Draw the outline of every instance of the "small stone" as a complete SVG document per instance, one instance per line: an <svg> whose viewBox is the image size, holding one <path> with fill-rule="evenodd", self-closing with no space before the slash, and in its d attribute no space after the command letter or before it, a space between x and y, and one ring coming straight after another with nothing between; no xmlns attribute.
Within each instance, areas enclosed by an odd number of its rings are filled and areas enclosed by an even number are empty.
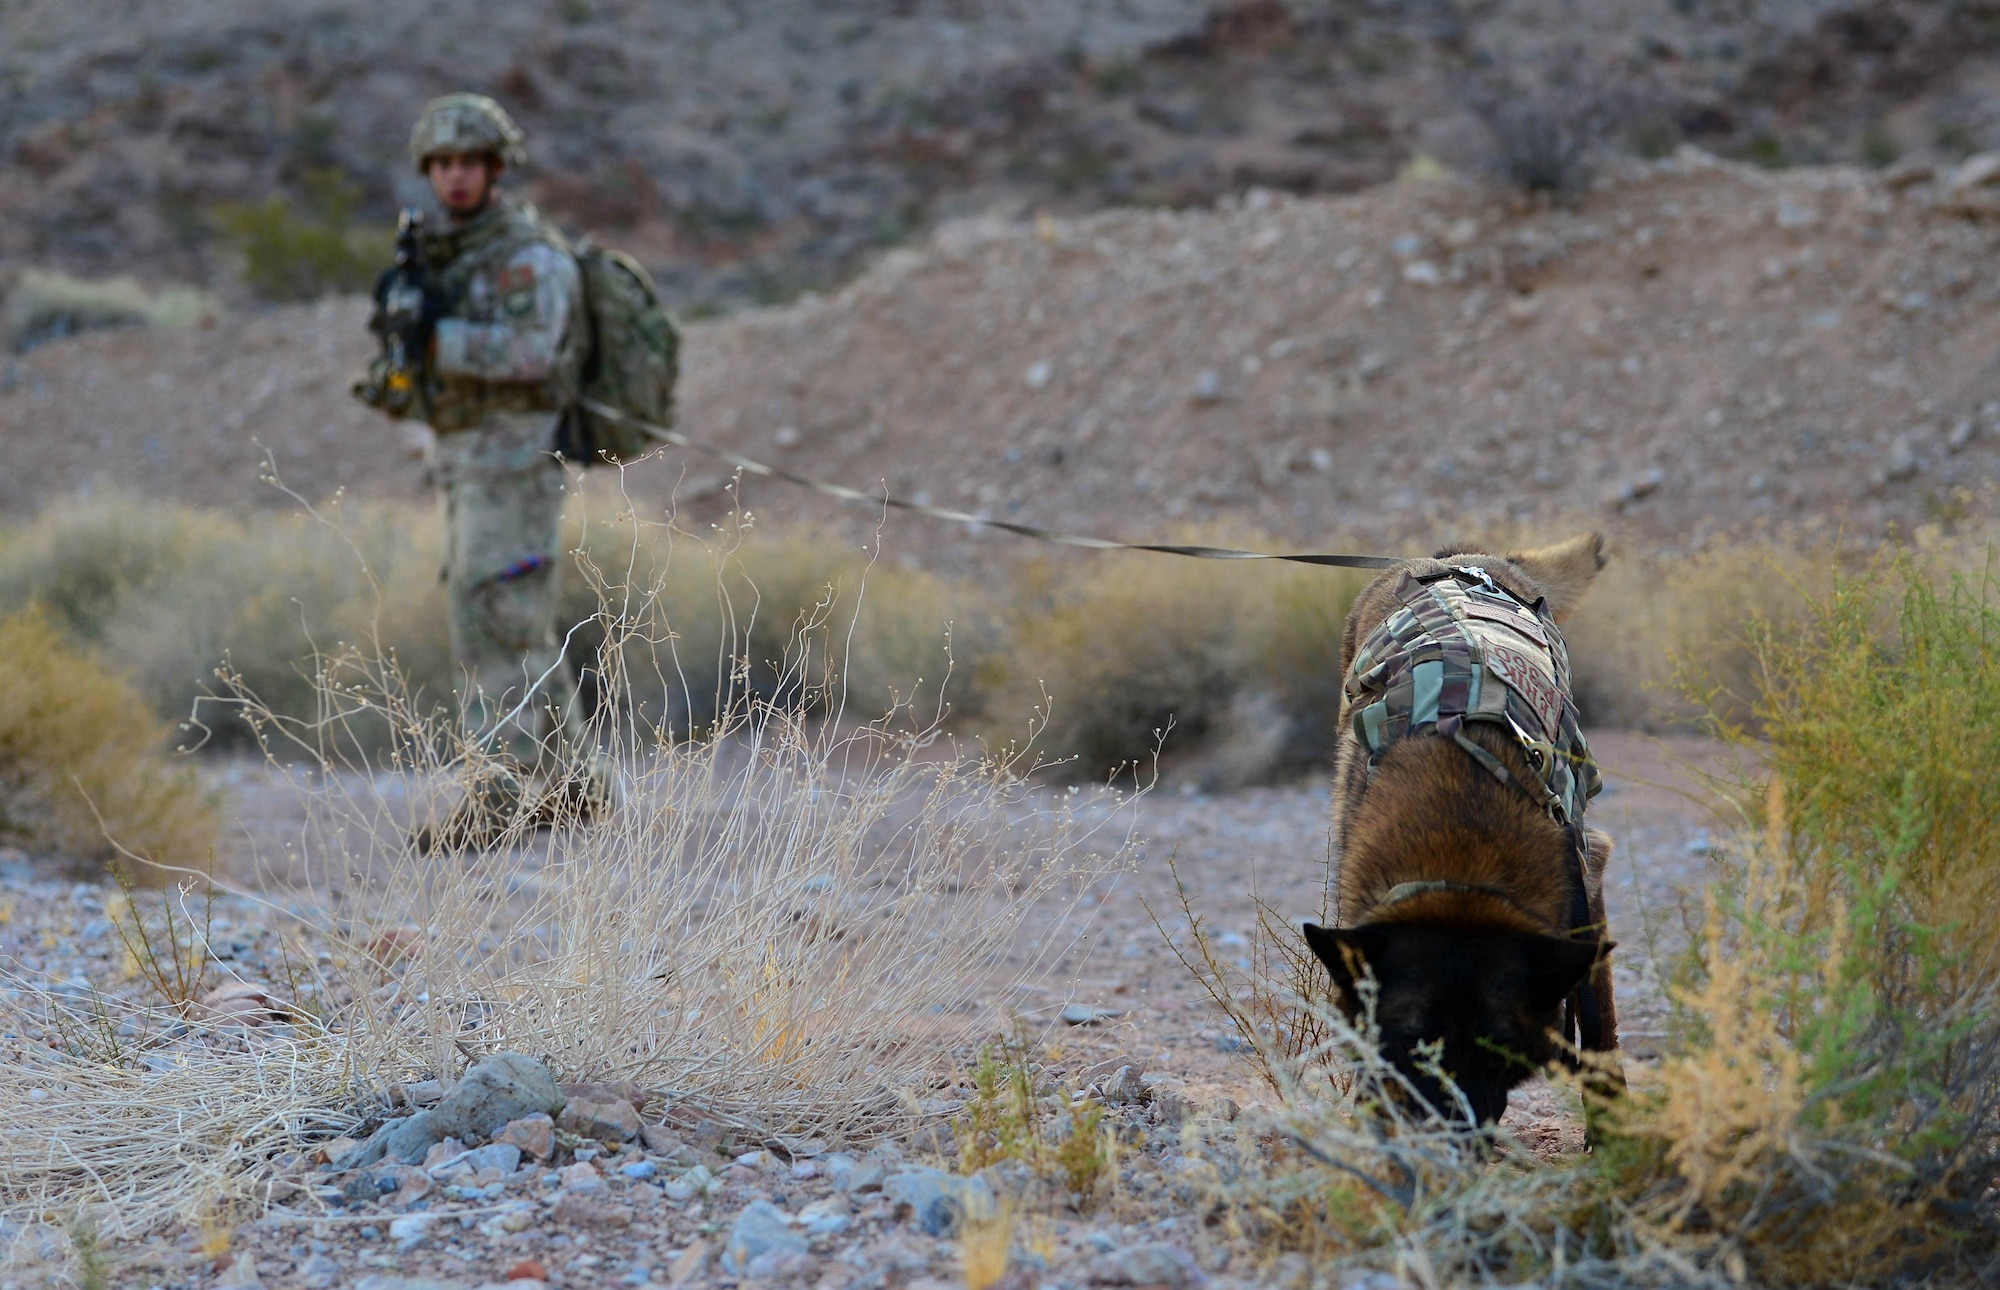
<svg viewBox="0 0 2000 1290"><path fill-rule="evenodd" d="M478 1140L490 1139L510 1122L538 1112L554 1115L562 1109L563 1098L545 1064L522 1053L492 1054L475 1063L432 1110L418 1114L432 1116L437 1138L450 1137Z"/></svg>
<svg viewBox="0 0 2000 1290"><path fill-rule="evenodd" d="M744 1279L752 1281L765 1281L788 1280L797 1278L810 1269L811 1261L807 1254L789 1249L772 1249L752 1258L743 1270Z"/></svg>
<svg viewBox="0 0 2000 1290"><path fill-rule="evenodd" d="M510 1142L497 1141L481 1147L461 1152L440 1165L431 1167L434 1178L444 1172L469 1176L489 1173L503 1175L512 1174L519 1168L523 1155L522 1149Z"/></svg>
<svg viewBox="0 0 2000 1290"><path fill-rule="evenodd" d="M1882 468L1886 480L1899 481L1914 477L1922 469L1909 435L1900 435L1895 438Z"/></svg>
<svg viewBox="0 0 2000 1290"><path fill-rule="evenodd" d="M354 1285L354 1290L466 1290L465 1283L427 1277L407 1277L378 1273L364 1277Z"/></svg>
<svg viewBox="0 0 2000 1290"><path fill-rule="evenodd" d="M679 1137L663 1125L644 1125L641 1130L640 1139L646 1150L671 1158L687 1148Z"/></svg>
<svg viewBox="0 0 2000 1290"><path fill-rule="evenodd" d="M1064 1023L1074 1026L1094 1025L1101 1021L1116 1018L1123 1015L1121 1011L1084 1004L1074 1004L1063 1009L1060 1018Z"/></svg>
<svg viewBox="0 0 2000 1290"><path fill-rule="evenodd" d="M983 1177L966 1178L934 1168L908 1169L891 1175L884 1181L883 1190L898 1217L912 1219L928 1236L954 1236L966 1220L980 1221L991 1217L998 1210L992 1189Z"/></svg>
<svg viewBox="0 0 2000 1290"><path fill-rule="evenodd" d="M1178 1128L1185 1122L1192 1110L1191 1103L1180 1089L1163 1087L1154 1089L1152 1097L1153 1114L1156 1121L1163 1126Z"/></svg>
<svg viewBox="0 0 2000 1290"><path fill-rule="evenodd" d="M537 1260L530 1258L520 1260L509 1268L505 1274L504 1279L509 1281L528 1280L548 1281L551 1275L545 1266Z"/></svg>
<svg viewBox="0 0 2000 1290"><path fill-rule="evenodd" d="M710 1242L698 1238L676 1257L668 1272L669 1284L676 1286L686 1283L700 1274L707 1264L711 1251Z"/></svg>
<svg viewBox="0 0 2000 1290"><path fill-rule="evenodd" d="M590 1162L581 1162L562 1168L557 1172L562 1191L580 1195L594 1195L603 1193L606 1189L605 1179Z"/></svg>
<svg viewBox="0 0 2000 1290"><path fill-rule="evenodd" d="M446 1136L436 1125L436 1110L421 1111L384 1126L383 1155L401 1162L414 1165L425 1159L430 1149Z"/></svg>
<svg viewBox="0 0 2000 1290"><path fill-rule="evenodd" d="M769 1201L759 1200L751 1203L736 1219L723 1250L722 1263L725 1270L739 1276L747 1275L754 1261L771 1254L793 1253L802 1256L808 1252L807 1237L792 1228L786 1215Z"/></svg>
<svg viewBox="0 0 2000 1290"><path fill-rule="evenodd" d="M350 1137L342 1136L320 1145L313 1154L312 1159L314 1163L331 1164L363 1145L357 1140Z"/></svg>
<svg viewBox="0 0 2000 1290"><path fill-rule="evenodd" d="M846 1169L835 1172L831 1167L829 1171L836 1189L856 1194L860 1194L881 1191L889 1172L888 1165L882 1161L870 1159L850 1163Z"/></svg>
<svg viewBox="0 0 2000 1290"><path fill-rule="evenodd" d="M1215 1118L1228 1122L1232 1122L1237 1119L1240 1114L1240 1107L1234 1100L1225 1096L1217 1099L1210 1105L1210 1112Z"/></svg>
<svg viewBox="0 0 2000 1290"><path fill-rule="evenodd" d="M1964 449L1977 434L1977 424L1969 418L1959 420L1948 433L1946 441L1947 450L1954 454Z"/></svg>
<svg viewBox="0 0 2000 1290"><path fill-rule="evenodd" d="M314 1253L296 1266L295 1273L305 1290L330 1290L340 1279L340 1267L334 1260L322 1253Z"/></svg>
<svg viewBox="0 0 2000 1290"><path fill-rule="evenodd" d="M657 1166L650 1160L639 1160L621 1166L619 1172L626 1178L636 1180L647 1180L653 1178L658 1172Z"/></svg>
<svg viewBox="0 0 2000 1290"><path fill-rule="evenodd" d="M1198 373L1195 382L1192 397L1196 403L1207 404L1219 401L1222 396L1221 379L1217 371L1206 369Z"/></svg>
<svg viewBox="0 0 2000 1290"><path fill-rule="evenodd" d="M447 1138L428 1147L422 1162L422 1167L427 1170L434 1169L463 1155L466 1149L463 1143L454 1138Z"/></svg>
<svg viewBox="0 0 2000 1290"><path fill-rule="evenodd" d="M798 1212L797 1221L809 1237L815 1238L836 1236L845 1233L853 1225L848 1202L844 1198L832 1197L805 1206Z"/></svg>
<svg viewBox="0 0 2000 1290"><path fill-rule="evenodd" d="M404 1095L411 1105L420 1108L430 1107L442 1100L445 1090L441 1081L433 1079L413 1082L404 1087Z"/></svg>
<svg viewBox="0 0 2000 1290"><path fill-rule="evenodd" d="M633 1207L617 1203L601 1192L581 1193L566 1189L558 1194L550 1215L558 1221L586 1226L628 1226L636 1216Z"/></svg>
<svg viewBox="0 0 2000 1290"><path fill-rule="evenodd" d="M549 1114L538 1112L509 1122L495 1138L495 1143L505 1143L516 1147L523 1155L538 1160L547 1158L554 1150L554 1121Z"/></svg>
<svg viewBox="0 0 2000 1290"><path fill-rule="evenodd" d="M1029 389L1038 391L1047 387L1052 379L1052 364L1046 360L1037 360L1027 369L1024 379Z"/></svg>
<svg viewBox="0 0 2000 1290"><path fill-rule="evenodd" d="M1965 159L1952 171L1948 184L1949 189L1955 192L1962 192L1976 188L2000 183L2000 153L1989 152L1976 154Z"/></svg>
<svg viewBox="0 0 2000 1290"><path fill-rule="evenodd" d="M434 1188L433 1181L426 1171L410 1166L397 1164L386 1167L378 1176L378 1185L393 1184L381 1197L381 1204L396 1209L407 1208L428 1195Z"/></svg>
<svg viewBox="0 0 2000 1290"><path fill-rule="evenodd" d="M1099 1284L1166 1287L1170 1290L1185 1290L1205 1284L1207 1279L1191 1256L1177 1247L1159 1242L1147 1242L1115 1250L1094 1261L1090 1270L1090 1279Z"/></svg>
<svg viewBox="0 0 2000 1290"><path fill-rule="evenodd" d="M643 1126L638 1113L629 1102L622 1100L593 1101L579 1098L568 1101L557 1121L558 1127L581 1137L607 1142L627 1142L639 1137Z"/></svg>
<svg viewBox="0 0 2000 1290"><path fill-rule="evenodd" d="M1141 1073L1136 1066L1124 1065L1103 1080L1098 1086L1105 1101L1114 1105L1138 1105L1147 1100L1146 1090L1141 1081Z"/></svg>
<svg viewBox="0 0 2000 1290"><path fill-rule="evenodd" d="M796 446L801 440L801 434L797 427L787 425L779 428L774 437L775 443L780 447L788 448Z"/></svg>
<svg viewBox="0 0 2000 1290"><path fill-rule="evenodd" d="M398 1253L405 1254L413 1252L425 1243L431 1216L420 1214L399 1217L391 1221L388 1231L389 1238L395 1242Z"/></svg>
<svg viewBox="0 0 2000 1290"><path fill-rule="evenodd" d="M262 1284L255 1259L247 1252L235 1258L214 1283L216 1287L226 1287L231 1290L262 1290Z"/></svg>

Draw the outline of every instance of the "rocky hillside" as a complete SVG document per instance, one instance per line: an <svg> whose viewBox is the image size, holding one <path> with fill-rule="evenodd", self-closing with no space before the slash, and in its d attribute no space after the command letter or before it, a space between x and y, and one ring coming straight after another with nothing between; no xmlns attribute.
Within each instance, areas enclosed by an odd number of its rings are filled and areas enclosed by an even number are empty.
<svg viewBox="0 0 2000 1290"><path fill-rule="evenodd" d="M657 268L685 310L780 300L843 280L875 254L960 215L1080 214L1113 205L1200 206L1255 185L1298 194L1352 191L1387 178L1418 151L1470 172L1496 167L1548 182L1576 183L1585 150L1661 156L1683 141L1764 164L1951 160L2000 143L2000 4L1993 0L1509 0L989 0L766 0L393 3L389 0L8 0L0 5L0 277L29 264L229 287L239 265L218 217L231 205L285 196L298 217L385 227L396 205L421 196L400 154L411 115L428 96L466 86L495 93L519 113L535 141L530 191L570 226L611 235Z"/></svg>
<svg viewBox="0 0 2000 1290"><path fill-rule="evenodd" d="M1108 213L1076 220L958 222L890 257L838 295L694 324L687 335L682 420L687 431L806 472L1027 521L1138 535L1191 523L1262 526L1303 542L1342 532L1384 546L1541 518L1590 517L1648 546L1687 547L1714 533L1792 526L1861 538L1993 516L2000 435L2000 287L1990 189L1954 190L1951 176L1897 185L1838 167L1773 174L1689 152L1605 178L1574 207L1524 202L1502 187L1453 178L1408 179L1351 197L1295 199L1260 190L1213 211ZM0 512L15 517L77 490L111 486L217 505L282 503L258 478L265 446L301 492L419 493L416 441L350 401L344 385L369 354L359 301L240 314L208 330L104 332L43 347L0 367ZM626 483L640 502L719 507L724 476L709 460L668 458L636 467ZM979 547L977 539L898 519L894 546L940 560ZM761 514L827 516L831 504L761 482L747 496Z"/></svg>

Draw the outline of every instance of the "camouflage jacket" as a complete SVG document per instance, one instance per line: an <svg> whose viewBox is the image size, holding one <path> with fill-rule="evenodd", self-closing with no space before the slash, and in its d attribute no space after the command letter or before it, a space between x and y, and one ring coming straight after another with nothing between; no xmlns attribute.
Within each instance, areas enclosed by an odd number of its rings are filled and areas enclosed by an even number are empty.
<svg viewBox="0 0 2000 1290"><path fill-rule="evenodd" d="M423 257L451 304L449 313L437 323L424 392L428 422L441 433L473 426L495 411L555 411L575 400L588 342L582 279L577 261L562 235L542 219L532 205L503 197L471 221L425 236Z"/></svg>

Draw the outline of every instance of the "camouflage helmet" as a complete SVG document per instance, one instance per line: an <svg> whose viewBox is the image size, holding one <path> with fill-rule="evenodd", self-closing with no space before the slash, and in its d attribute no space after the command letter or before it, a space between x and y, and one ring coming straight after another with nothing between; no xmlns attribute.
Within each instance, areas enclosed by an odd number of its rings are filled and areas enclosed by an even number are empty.
<svg viewBox="0 0 2000 1290"><path fill-rule="evenodd" d="M505 165L513 168L525 164L524 133L499 104L487 96L472 93L455 93L435 99L426 106L413 129L409 146L412 165L422 174L430 157L445 153L491 153Z"/></svg>

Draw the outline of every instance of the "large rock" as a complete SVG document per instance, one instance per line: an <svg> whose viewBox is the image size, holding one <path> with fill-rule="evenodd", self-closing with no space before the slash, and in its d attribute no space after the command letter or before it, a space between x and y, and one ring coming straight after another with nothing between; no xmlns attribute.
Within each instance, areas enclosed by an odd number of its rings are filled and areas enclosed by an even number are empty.
<svg viewBox="0 0 2000 1290"><path fill-rule="evenodd" d="M516 1053L500 1053L487 1056L474 1064L433 1109L427 1112L439 1139L449 1136L465 1140L487 1140L502 1132L508 1123L536 1113L559 1117L565 1101L546 1065L532 1057Z"/></svg>

